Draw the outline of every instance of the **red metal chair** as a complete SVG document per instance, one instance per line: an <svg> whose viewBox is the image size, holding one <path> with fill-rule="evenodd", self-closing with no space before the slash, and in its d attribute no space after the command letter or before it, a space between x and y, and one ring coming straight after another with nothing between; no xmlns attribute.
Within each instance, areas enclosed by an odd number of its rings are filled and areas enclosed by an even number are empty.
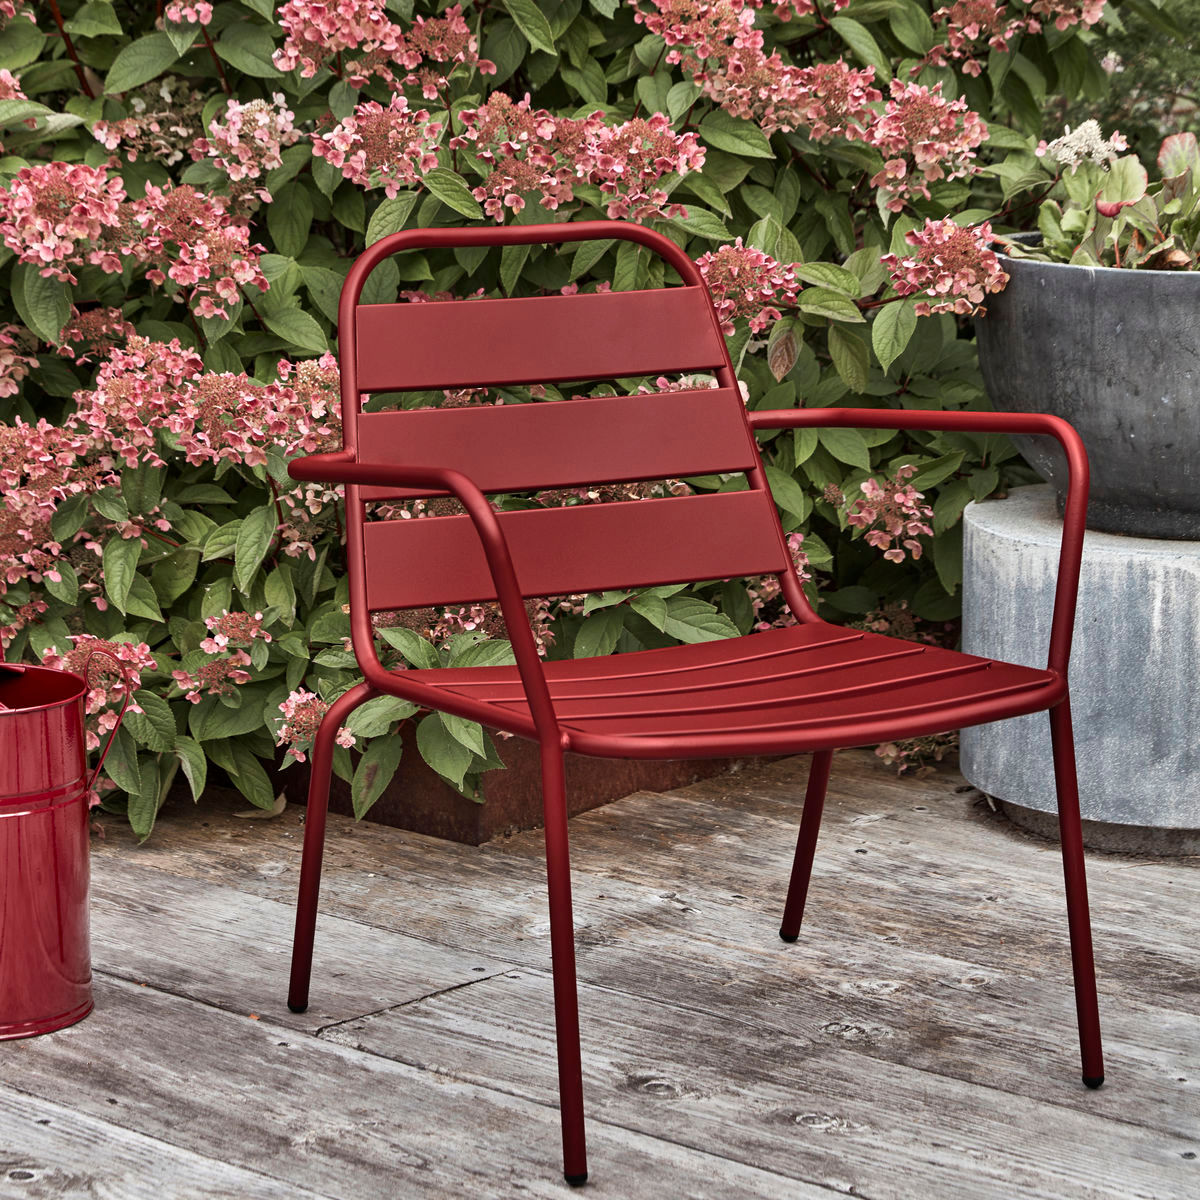
<svg viewBox="0 0 1200 1200"><path fill-rule="evenodd" d="M349 271L338 310L345 450L293 461L295 479L345 483L352 643L365 679L330 706L314 746L289 1002L295 1012L306 1008L334 734L357 704L385 692L540 742L565 1177L580 1185L587 1175L563 763L564 750L609 757L662 758L813 752L813 758L780 936L791 943L799 934L833 749L925 734L1049 709L1084 1083L1098 1088L1103 1070L1067 681L1088 480L1083 444L1067 423L1047 415L833 408L746 413L705 285L694 263L671 241L638 225L601 221L543 226L404 231L374 243ZM1048 434L1062 443L1071 471L1047 669L1037 670L833 626L819 619L796 580L752 431L801 425ZM523 598L776 573L797 625L746 637L613 656L541 663L527 619ZM399 250L434 247L561 243L602 238L627 238L657 253L679 274L684 286L622 293L358 306L363 283L376 264ZM377 658L370 619L374 611L498 599L517 661L509 667L389 671ZM715 373L718 389L494 407L367 413L359 405L363 393L621 377L694 371ZM720 472L745 472L746 491L498 513L485 494ZM388 497L457 496L467 515L368 522L364 506Z"/></svg>

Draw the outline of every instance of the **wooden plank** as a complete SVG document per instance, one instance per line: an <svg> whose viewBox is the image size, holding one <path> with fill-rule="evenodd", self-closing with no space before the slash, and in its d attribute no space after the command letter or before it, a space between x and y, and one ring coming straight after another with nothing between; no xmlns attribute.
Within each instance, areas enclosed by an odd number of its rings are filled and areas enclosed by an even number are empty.
<svg viewBox="0 0 1200 1200"><path fill-rule="evenodd" d="M509 492L535 488L561 488L594 483L661 479L745 470L756 464L756 454L740 397L727 388L653 394L574 399L557 402L361 414L358 422L359 459L396 465L436 466L461 470L484 492ZM357 494L362 501L429 495L428 490L362 487Z"/></svg>
<svg viewBox="0 0 1200 1200"><path fill-rule="evenodd" d="M766 492L744 491L552 508L505 511L497 515L510 549L518 583L526 597L536 597L777 572L785 568L772 502ZM467 515L369 522L364 528L368 606L374 611L496 599L496 590L477 531Z"/></svg>
<svg viewBox="0 0 1200 1200"><path fill-rule="evenodd" d="M803 1028L791 1035L756 1024L761 1004L746 1006L740 1019L713 1019L705 990L698 984L679 1004L653 1003L607 989L584 986L580 997L585 1036L585 1088L593 1114L740 1161L769 1163L775 1171L858 1195L885 1195L900 1200L952 1194L969 1200L1010 1200L1013 1195L1037 1195L1040 1200L1142 1196L1156 1200L1184 1200L1194 1195L1198 1169L1179 1154L1199 1139L1146 1128L961 1082L858 1054L842 1029L816 1041ZM551 985L547 975L515 970L481 984L337 1027L328 1036L344 1044L416 1065L434 1063L449 1075L552 1104L556 1094Z"/></svg>
<svg viewBox="0 0 1200 1200"><path fill-rule="evenodd" d="M117 1124L73 1111L70 1107L42 1100L0 1084L0 1197L24 1200L156 1200L161 1197L177 1200L318 1200L323 1195L297 1183L285 1183L129 1130Z"/></svg>
<svg viewBox="0 0 1200 1200"><path fill-rule="evenodd" d="M706 292L695 286L651 290L510 299L491 299L358 306L356 311L358 386L362 393L609 378L716 369L727 357Z"/></svg>
<svg viewBox="0 0 1200 1200"><path fill-rule="evenodd" d="M292 1014L285 1006L295 912L294 903L266 900L226 887L111 858L98 858L92 874L93 966L101 972L176 995L189 996L240 1014L261 1014L293 1029L315 1031L330 1023L401 1004L504 971L512 965L471 952L448 949L356 921L323 915L319 917L313 970L321 983L306 1014Z"/></svg>
<svg viewBox="0 0 1200 1200"><path fill-rule="evenodd" d="M15 1044L5 1051L8 1086L186 1149L220 1149L225 1162L333 1196L383 1200L434 1197L459 1200L465 1192L488 1196L562 1197L558 1112L545 1105L455 1081L434 1067L421 1071L273 1025L114 980L102 981L95 1014L71 1030ZM716 1156L597 1121L590 1128L593 1176L588 1195L623 1200L669 1195L706 1200L829 1200L829 1192L780 1178L770 1171L726 1161Z"/></svg>
<svg viewBox="0 0 1200 1200"><path fill-rule="evenodd" d="M1123 1085L1094 1099L1075 1089L1074 1038L1056 855L1041 856L1042 888L979 892L974 881L968 906L892 884L889 873L922 850L887 826L910 819L923 839L957 820L949 808L935 826L926 791L882 774L867 781L895 794L895 808L862 824L839 818L841 798L834 794L818 865L823 872L802 942L785 950L774 936L794 831L795 805L762 798L762 772L730 776L728 805L697 798L710 784L664 797L636 796L572 823L582 979L666 1001L704 986L721 1003L720 1018L735 1020L768 995L774 1000L761 1019L783 1028L804 1019L818 1026L838 1019L869 1032L859 1038L869 1052L1072 1106L1125 1101L1122 1118L1176 1128L1193 1117L1180 1098L1179 1077L1193 1078L1197 1023L1185 990L1196 969L1192 948L1170 941L1155 945L1136 970L1101 975L1111 1072ZM524 835L477 850L345 821L330 846L325 897L329 910L357 914L442 945L486 944L509 959L542 968L547 960L543 873L538 835ZM254 889L281 878L252 868L264 832L228 821L193 843L187 830L152 853L176 870L221 872ZM987 873L982 886L994 888L1016 869L1012 854L980 864L976 831L972 857L960 869ZM1114 922L1108 958L1117 962L1155 932ZM798 994L818 996L820 1006L799 1015L781 999ZM865 832L878 829L885 852L859 856ZM776 764L765 775L788 781L802 764ZM1181 893L1178 918L1190 920L1189 896ZM952 864L939 863L949 882L957 880Z"/></svg>

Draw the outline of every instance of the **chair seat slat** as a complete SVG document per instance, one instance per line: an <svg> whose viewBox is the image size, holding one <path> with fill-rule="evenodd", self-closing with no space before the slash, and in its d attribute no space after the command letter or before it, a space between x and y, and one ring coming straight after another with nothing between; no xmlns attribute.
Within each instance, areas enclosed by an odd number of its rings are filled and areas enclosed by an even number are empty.
<svg viewBox="0 0 1200 1200"><path fill-rule="evenodd" d="M358 426L359 456L396 465L436 465L460 470L487 493L743 471L755 465L755 453L740 397L727 388L582 399L540 403L361 414ZM363 486L357 495L363 501L430 495L429 491Z"/></svg>
<svg viewBox="0 0 1200 1200"><path fill-rule="evenodd" d="M547 596L688 581L773 573L788 569L780 538L774 527L772 502L765 493L753 491L506 512L498 516L511 550L517 578L526 597ZM371 611L492 600L497 596L478 536L468 517L456 516L373 522L363 527L367 602Z"/></svg>
<svg viewBox="0 0 1200 1200"><path fill-rule="evenodd" d="M656 290L525 298L363 305L357 309L357 386L362 393L607 378L716 369L725 362L725 351L707 295L699 287L676 287Z"/></svg>

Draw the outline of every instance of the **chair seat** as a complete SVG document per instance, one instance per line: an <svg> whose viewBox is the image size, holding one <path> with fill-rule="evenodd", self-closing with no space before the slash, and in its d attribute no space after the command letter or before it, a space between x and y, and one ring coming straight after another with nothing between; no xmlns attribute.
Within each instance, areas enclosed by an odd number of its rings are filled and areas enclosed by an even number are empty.
<svg viewBox="0 0 1200 1200"><path fill-rule="evenodd" d="M1048 708L1066 693L1059 674L817 622L730 639L602 657L549 662L544 665L549 691L570 749L598 756L647 758L720 756L745 753L791 753L922 735ZM455 695L494 705L501 729L507 713L528 719L529 710L516 666L404 671L404 676L448 692L448 709Z"/></svg>

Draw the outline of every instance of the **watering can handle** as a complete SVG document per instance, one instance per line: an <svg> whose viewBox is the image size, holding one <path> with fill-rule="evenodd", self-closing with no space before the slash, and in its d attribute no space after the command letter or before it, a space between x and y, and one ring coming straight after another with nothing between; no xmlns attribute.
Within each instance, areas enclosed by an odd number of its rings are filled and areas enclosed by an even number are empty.
<svg viewBox="0 0 1200 1200"><path fill-rule="evenodd" d="M104 762L108 755L122 722L130 697L125 666L115 655L104 649L94 648L89 653L84 663L83 671L85 682L88 682L91 658L96 654L103 654L110 658L117 666L125 686L123 690L123 702L112 730L88 782L87 791L92 791Z"/></svg>

